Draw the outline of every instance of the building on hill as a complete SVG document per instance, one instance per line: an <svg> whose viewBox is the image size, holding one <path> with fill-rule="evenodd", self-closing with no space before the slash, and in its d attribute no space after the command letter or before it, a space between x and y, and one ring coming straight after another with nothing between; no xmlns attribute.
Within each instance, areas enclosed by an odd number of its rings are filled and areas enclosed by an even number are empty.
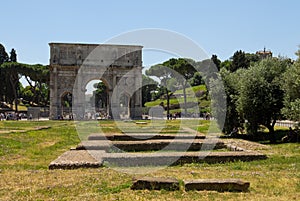
<svg viewBox="0 0 300 201"><path fill-rule="evenodd" d="M256 52L256 55L260 56L261 59L266 59L264 58L272 57L272 52L270 50L266 50L265 46L264 49Z"/></svg>

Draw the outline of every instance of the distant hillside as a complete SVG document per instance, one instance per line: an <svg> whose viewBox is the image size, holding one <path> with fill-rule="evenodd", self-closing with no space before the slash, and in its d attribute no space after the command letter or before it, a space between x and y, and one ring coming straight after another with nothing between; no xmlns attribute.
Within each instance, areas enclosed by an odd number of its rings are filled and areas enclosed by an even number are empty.
<svg viewBox="0 0 300 201"><path fill-rule="evenodd" d="M187 103L186 105L188 109L188 113L193 113L197 112L196 106L198 106L198 110L203 113L206 112L210 112L210 102L209 98L207 94L207 90L205 85L200 85L198 86L194 86L186 89L187 99ZM184 106L183 89L175 91L171 96L170 101L170 113L181 112L182 112L183 106ZM160 98L150 102L145 103L145 106L150 108L154 106L163 105L166 111L167 102L166 98L167 97L163 96Z"/></svg>

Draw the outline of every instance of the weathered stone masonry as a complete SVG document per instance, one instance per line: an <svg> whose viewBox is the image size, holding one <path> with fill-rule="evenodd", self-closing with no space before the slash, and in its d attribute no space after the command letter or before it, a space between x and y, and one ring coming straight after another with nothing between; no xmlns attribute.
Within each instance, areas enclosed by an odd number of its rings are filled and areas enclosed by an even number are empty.
<svg viewBox="0 0 300 201"><path fill-rule="evenodd" d="M72 112L78 117L83 116L86 108L85 97L86 85L92 80L99 79L104 82L107 88L108 96L107 114L112 117L117 118L119 115L119 102L120 96L125 95L130 99L128 107L129 109L129 117L135 119L141 118L142 96L141 98L142 75L142 46L132 45L82 44L56 43L50 43L50 119L56 119L60 116L69 111L65 111L62 102L62 98L67 94L72 94Z"/></svg>

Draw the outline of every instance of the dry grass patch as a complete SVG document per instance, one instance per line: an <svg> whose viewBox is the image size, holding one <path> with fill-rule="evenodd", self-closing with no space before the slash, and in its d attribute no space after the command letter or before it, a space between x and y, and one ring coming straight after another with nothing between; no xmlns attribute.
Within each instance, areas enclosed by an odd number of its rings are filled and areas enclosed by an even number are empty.
<svg viewBox="0 0 300 201"><path fill-rule="evenodd" d="M181 166L166 167L157 171L139 175L135 175L124 173L107 168L66 170L47 170L49 163L70 148L76 146L80 141L73 122L48 121L44 123L34 122L21 123L22 125L10 122L5 122L7 128L17 127L32 128L39 126L52 126L48 129L34 130L23 133L9 133L0 135L0 200L99 200L103 201L108 200L202 200L248 200L252 201L265 200L297 200L300 196L300 175L299 171L300 159L300 144L282 144L267 146L258 146L258 150L269 155L267 160L247 162L236 162L220 164L188 164ZM250 182L250 191L245 193L223 193L204 191L200 192L196 191L186 192L182 189L173 192L165 191L150 191L146 190L132 191L130 187L134 176L169 177L173 177L181 180L188 179L204 179L215 178L219 179L236 178ZM111 121L101 122L104 126L113 127ZM0 126L5 125L1 121ZM138 171L132 168L132 172ZM153 168L147 166L148 170ZM141 168L138 169L143 172Z"/></svg>

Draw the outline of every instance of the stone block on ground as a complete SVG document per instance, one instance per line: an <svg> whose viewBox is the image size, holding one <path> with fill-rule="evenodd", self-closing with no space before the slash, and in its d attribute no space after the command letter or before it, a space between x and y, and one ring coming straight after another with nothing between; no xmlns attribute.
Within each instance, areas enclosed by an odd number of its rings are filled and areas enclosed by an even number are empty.
<svg viewBox="0 0 300 201"><path fill-rule="evenodd" d="M147 125L149 123L147 122L136 122L137 125Z"/></svg>
<svg viewBox="0 0 300 201"><path fill-rule="evenodd" d="M72 150L64 153L55 160L50 163L49 168L50 169L66 169L87 168L95 168L102 167L103 163L103 162L102 158L105 153L104 151L96 151L76 150Z"/></svg>
<svg viewBox="0 0 300 201"><path fill-rule="evenodd" d="M165 152L145 153L135 152L137 153L130 152L132 153L109 153L104 156L103 160L112 166L122 166L126 167L135 166L159 166L180 165L192 163L209 163L209 164L230 162L237 161L249 161L266 159L266 155L253 152L215 152L205 153L200 151L198 152Z"/></svg>
<svg viewBox="0 0 300 201"><path fill-rule="evenodd" d="M118 134L98 134L97 133L89 135L88 140L101 140L120 141L135 141L152 140L171 139L205 139L205 135L199 134L196 135L192 134L183 134L177 133L169 134L171 133L166 134L150 133L138 133Z"/></svg>
<svg viewBox="0 0 300 201"><path fill-rule="evenodd" d="M247 182L237 179L227 179L223 180L215 179L198 179L196 180L185 180L184 183L186 192L187 191L192 190L196 190L200 191L204 190L211 191L217 191L221 192L228 191L233 191L244 192L248 191L250 184L251 183Z"/></svg>
<svg viewBox="0 0 300 201"><path fill-rule="evenodd" d="M109 152L110 150L119 149L127 152L136 151L156 151L163 150L186 151L198 151L208 146L212 149L221 149L225 147L224 143L220 141L212 142L206 142L201 139L163 139L161 140L155 140L133 141L115 141L95 140L83 141L75 148L78 150L105 150Z"/></svg>
<svg viewBox="0 0 300 201"><path fill-rule="evenodd" d="M143 190L147 189L148 190L167 190L172 191L179 190L179 182L177 179L171 178L152 177L143 177L145 178L135 179L131 187L132 190Z"/></svg>

